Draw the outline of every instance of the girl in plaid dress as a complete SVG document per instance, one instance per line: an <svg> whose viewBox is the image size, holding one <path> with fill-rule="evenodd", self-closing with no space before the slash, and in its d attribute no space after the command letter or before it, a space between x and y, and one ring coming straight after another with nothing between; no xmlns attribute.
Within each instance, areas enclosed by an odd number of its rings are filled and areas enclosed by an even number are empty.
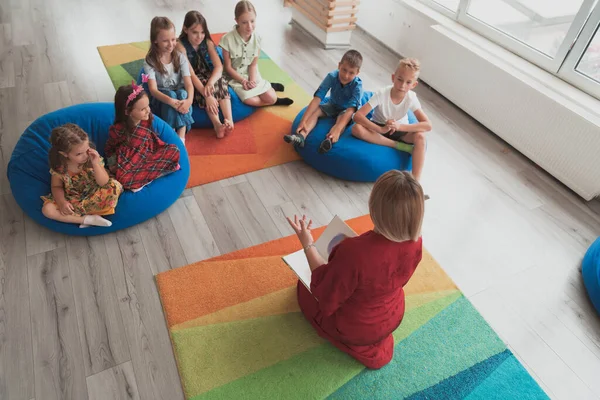
<svg viewBox="0 0 600 400"><path fill-rule="evenodd" d="M116 175L116 179L122 184L124 188L136 192L152 181L160 177L179 169L179 159L180 155L178 147L173 144L168 144L161 140L152 129L152 114L150 110L148 97L142 87L132 83L132 85L121 86L115 96L115 121L109 130L109 137L105 146L105 153L110 171ZM146 76L142 76L145 81Z"/></svg>
<svg viewBox="0 0 600 400"><path fill-rule="evenodd" d="M51 130L51 148L49 152L49 159L51 178L51 194L41 197L43 201L42 213L50 219L62 222L80 224L81 229L92 225L108 227L113 224L100 216L114 214L118 199L123 190L122 185L110 177L105 169L103 160L90 142L87 134L77 125L69 123Z"/></svg>
<svg viewBox="0 0 600 400"><path fill-rule="evenodd" d="M223 66L207 26L206 19L197 11L189 11L185 17L177 48L181 52L186 54L191 67L191 77L195 90L194 99L201 108L205 108L218 138L222 138L233 130L233 123L230 96L227 83L222 76ZM219 116L219 106L223 114L224 119L221 123Z"/></svg>

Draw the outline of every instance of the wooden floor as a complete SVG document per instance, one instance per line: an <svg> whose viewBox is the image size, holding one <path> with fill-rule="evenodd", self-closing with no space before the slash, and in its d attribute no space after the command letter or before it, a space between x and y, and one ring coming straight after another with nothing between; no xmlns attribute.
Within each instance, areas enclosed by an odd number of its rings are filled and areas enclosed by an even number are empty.
<svg viewBox="0 0 600 400"><path fill-rule="evenodd" d="M187 191L169 210L144 224L103 237L75 238L54 234L27 219L10 194L5 175L6 163L21 132L38 116L64 106L85 101L111 101L115 93L95 46L147 40L149 21L155 15L167 15L180 27L185 11L196 7L206 15L213 33L232 28L234 0L211 1L157 0L0 0L0 399L20 400L85 399L181 399L182 393L153 277L156 273L290 234L283 215L305 212L321 226L336 214L346 219L365 214L371 185L348 183L327 177L297 162L198 187ZM586 248L600 233L598 203L585 203L424 84L417 91L435 129L430 133L423 183L429 196L424 227L424 244L553 399L599 399L600 391L600 322L585 294L578 265ZM264 36L264 50L311 94L327 72L335 68L343 51L326 51L289 23L290 14L280 0L256 0L258 29ZM353 36L353 46L363 53L365 60L361 75L367 90L387 84L398 57L358 30Z"/></svg>

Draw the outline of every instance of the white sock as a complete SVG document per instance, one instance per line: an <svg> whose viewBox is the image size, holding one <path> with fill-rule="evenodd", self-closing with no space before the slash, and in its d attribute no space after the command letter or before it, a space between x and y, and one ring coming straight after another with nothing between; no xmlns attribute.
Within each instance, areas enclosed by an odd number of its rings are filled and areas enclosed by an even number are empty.
<svg viewBox="0 0 600 400"><path fill-rule="evenodd" d="M98 215L85 215L84 220L82 225L93 226L108 227L112 225L112 222ZM86 227L81 225L80 225L80 227Z"/></svg>

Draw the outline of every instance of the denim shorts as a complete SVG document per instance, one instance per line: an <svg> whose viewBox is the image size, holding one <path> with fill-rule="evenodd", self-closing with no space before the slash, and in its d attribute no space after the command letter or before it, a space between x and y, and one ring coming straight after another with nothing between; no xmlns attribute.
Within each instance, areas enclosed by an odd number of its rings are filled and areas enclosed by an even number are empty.
<svg viewBox="0 0 600 400"><path fill-rule="evenodd" d="M318 106L326 117L334 118L338 118L337 117L347 111L345 110L347 109L343 109L336 105L331 103L332 102L326 102L328 103L323 103Z"/></svg>

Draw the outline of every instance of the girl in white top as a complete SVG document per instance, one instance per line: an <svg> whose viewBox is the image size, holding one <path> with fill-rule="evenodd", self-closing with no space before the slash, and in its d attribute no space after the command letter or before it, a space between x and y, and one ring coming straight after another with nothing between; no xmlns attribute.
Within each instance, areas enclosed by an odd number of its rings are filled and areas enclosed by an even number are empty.
<svg viewBox="0 0 600 400"><path fill-rule="evenodd" d="M354 117L355 124L352 129L352 135L368 142L385 146L412 153L412 173L419 181L423 167L425 154L425 132L431 131L431 124L427 116L422 109L416 93L411 90L417 86L420 67L420 63L414 59L407 58L401 60L395 72L392 76L392 85L375 92L369 101L357 111ZM412 110L419 123L413 124L408 124L408 110ZM374 110L372 120L367 119L367 115L372 110Z"/></svg>
<svg viewBox="0 0 600 400"><path fill-rule="evenodd" d="M235 17L236 25L233 30L223 36L219 44L223 51L224 68L230 85L238 96L245 104L256 107L274 105L289 105L294 102L291 98L278 98L275 91L284 91L283 84L272 84L261 77L258 66L260 51L261 40L255 31L256 10L250 1L244 0L238 2L235 8Z"/></svg>
<svg viewBox="0 0 600 400"><path fill-rule="evenodd" d="M151 44L144 63L144 70L148 77L148 86L151 96L150 105L153 113L167 122L177 133L181 140L185 143L185 135L194 121L192 115L192 105L194 90L187 57L176 49L177 39L173 23L167 17L154 17L151 23Z"/></svg>

